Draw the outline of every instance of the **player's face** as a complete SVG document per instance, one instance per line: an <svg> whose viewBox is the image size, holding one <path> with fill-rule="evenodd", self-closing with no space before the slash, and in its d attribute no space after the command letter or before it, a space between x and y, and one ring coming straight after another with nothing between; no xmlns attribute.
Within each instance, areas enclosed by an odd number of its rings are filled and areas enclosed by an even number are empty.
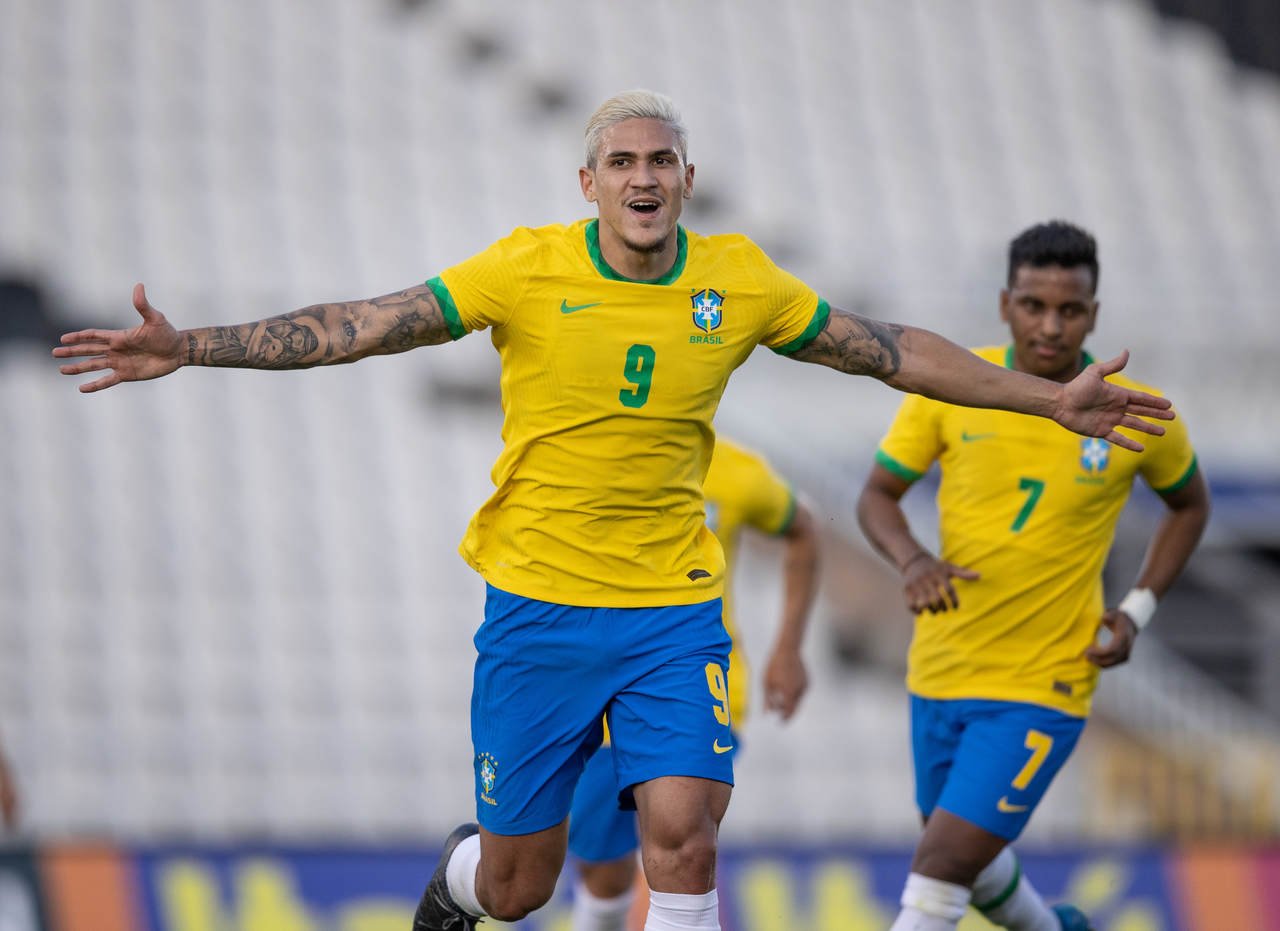
<svg viewBox="0 0 1280 931"><path fill-rule="evenodd" d="M629 119L611 126L604 132L595 167L580 169L580 181L585 199L598 204L602 245L608 242L637 253L658 253L675 246L674 234L684 199L691 195L694 171L693 165L685 165L679 153L675 134L664 122L654 119Z"/></svg>
<svg viewBox="0 0 1280 931"><path fill-rule="evenodd" d="M1042 267L1023 265L1016 269L1012 285L1000 294L1001 317L1010 327L1014 348L1015 366L1018 370L1042 377L1066 382L1080 371L1085 338L1094 328L1099 304L1094 298L1092 274L1087 267L1079 266L1069 268L1053 265Z"/></svg>

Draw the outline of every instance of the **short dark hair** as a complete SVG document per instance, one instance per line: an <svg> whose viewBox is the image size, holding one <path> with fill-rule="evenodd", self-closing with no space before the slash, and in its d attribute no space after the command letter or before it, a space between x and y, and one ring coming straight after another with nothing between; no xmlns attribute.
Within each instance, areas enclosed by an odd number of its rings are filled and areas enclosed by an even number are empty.
<svg viewBox="0 0 1280 931"><path fill-rule="evenodd" d="M1096 238L1081 228L1062 220L1052 220L1028 228L1011 241L1009 248L1008 287L1013 285L1017 269L1022 266L1042 267L1057 265L1066 268L1085 266L1091 271L1093 290L1096 294L1099 278Z"/></svg>

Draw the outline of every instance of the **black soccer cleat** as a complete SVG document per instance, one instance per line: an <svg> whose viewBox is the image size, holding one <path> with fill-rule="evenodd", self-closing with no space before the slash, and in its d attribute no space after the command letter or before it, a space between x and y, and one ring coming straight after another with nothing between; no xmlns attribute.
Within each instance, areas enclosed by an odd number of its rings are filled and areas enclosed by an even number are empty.
<svg viewBox="0 0 1280 931"><path fill-rule="evenodd" d="M443 850L435 870L427 884L413 919L412 931L473 931L480 919L465 912L456 903L449 892L446 871L450 856L461 841L478 833L480 829L476 823L466 823L454 829L445 840Z"/></svg>

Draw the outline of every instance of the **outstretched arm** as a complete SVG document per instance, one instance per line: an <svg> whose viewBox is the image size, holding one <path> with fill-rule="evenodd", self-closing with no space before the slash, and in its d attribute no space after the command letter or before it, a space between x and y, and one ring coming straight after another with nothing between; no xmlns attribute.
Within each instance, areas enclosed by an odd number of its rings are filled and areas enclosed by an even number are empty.
<svg viewBox="0 0 1280 931"><path fill-rule="evenodd" d="M788 720L795 712L808 686L808 674L800 654L817 585L819 562L819 542L816 522L812 514L803 504L798 503L792 521L785 533L783 616L765 670L764 680L766 709L779 712L783 720Z"/></svg>
<svg viewBox="0 0 1280 931"><path fill-rule="evenodd" d="M1076 379L1065 385L994 365L933 332L909 326L884 323L833 307L823 331L792 358L825 365L847 373L873 376L898 389L963 406L1000 409L1046 417L1081 435L1100 436L1121 447L1141 452L1142 445L1117 431L1117 426L1159 436L1165 428L1141 418L1173 419L1168 400L1105 382L1105 377L1122 370L1128 359L1127 351L1109 362L1091 364Z"/></svg>
<svg viewBox="0 0 1280 931"><path fill-rule="evenodd" d="M911 484L877 463L867 478L857 504L857 517L864 534L876 550L899 571L902 577L904 598L908 609L915 615L927 609L931 614L959 607L959 599L951 580L957 578L976 580L980 575L975 571L940 560L917 540L912 533L901 505L901 499Z"/></svg>
<svg viewBox="0 0 1280 931"><path fill-rule="evenodd" d="M1208 484L1198 471L1186 485L1174 492L1162 496L1167 509L1149 542L1134 588L1149 590L1156 599L1162 598L1176 580L1197 545L1208 520L1211 506ZM1129 657L1139 630L1133 619L1115 606L1104 614L1101 624L1111 632L1111 639L1104 645L1090 646L1085 655L1098 666L1105 668L1125 662Z"/></svg>
<svg viewBox="0 0 1280 931"><path fill-rule="evenodd" d="M110 374L79 386L82 392L93 392L125 382L159 378L187 365L272 369L293 369L352 362L370 355L391 353L448 341L452 334L432 291L425 285L366 300L313 305L282 315L244 324L177 330L148 301L141 283L133 291L133 303L143 322L129 330L92 329L65 334L53 354L56 358L82 358L59 367L62 373L72 375L107 370Z"/></svg>

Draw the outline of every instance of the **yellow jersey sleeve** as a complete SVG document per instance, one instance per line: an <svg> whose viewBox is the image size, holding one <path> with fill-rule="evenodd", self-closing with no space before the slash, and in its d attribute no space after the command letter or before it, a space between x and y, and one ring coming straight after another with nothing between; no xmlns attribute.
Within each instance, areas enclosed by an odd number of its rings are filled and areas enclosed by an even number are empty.
<svg viewBox="0 0 1280 931"><path fill-rule="evenodd" d="M830 312L829 304L800 279L776 265L763 250L745 238L742 257L743 271L755 277L758 286L771 313L759 342L781 354L789 355L809 344L825 326Z"/></svg>
<svg viewBox="0 0 1280 931"><path fill-rule="evenodd" d="M1195 475L1198 468L1197 459L1190 441L1187 428L1180 415L1174 421L1161 421L1166 431L1163 436L1157 437L1144 434L1133 434L1147 447L1139 470L1144 480L1157 493L1169 494L1181 488Z"/></svg>
<svg viewBox="0 0 1280 931"><path fill-rule="evenodd" d="M505 238L497 241L481 252L448 269L427 282L440 304L455 339L470 331L505 325L527 289L530 277L542 257L544 239L531 229L518 228Z"/></svg>
<svg viewBox="0 0 1280 931"><path fill-rule="evenodd" d="M922 477L943 452L944 444L941 428L941 419L946 406L922 396L912 394L904 398L887 433L881 443L875 457L877 463L907 482L913 482Z"/></svg>

